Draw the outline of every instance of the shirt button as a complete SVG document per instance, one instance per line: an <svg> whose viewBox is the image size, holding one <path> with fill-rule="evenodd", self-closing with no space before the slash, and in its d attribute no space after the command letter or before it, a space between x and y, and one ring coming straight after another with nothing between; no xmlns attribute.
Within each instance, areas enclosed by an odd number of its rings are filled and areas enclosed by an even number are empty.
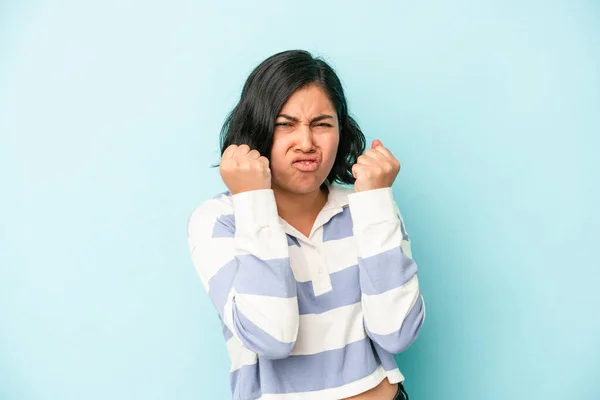
<svg viewBox="0 0 600 400"><path fill-rule="evenodd" d="M319 274L323 273L323 268L321 267L318 268L318 272Z"/></svg>

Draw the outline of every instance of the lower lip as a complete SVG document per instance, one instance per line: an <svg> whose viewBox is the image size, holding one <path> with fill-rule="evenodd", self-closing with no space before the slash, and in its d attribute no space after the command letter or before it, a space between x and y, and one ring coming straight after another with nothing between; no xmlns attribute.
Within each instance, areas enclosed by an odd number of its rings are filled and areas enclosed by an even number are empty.
<svg viewBox="0 0 600 400"><path fill-rule="evenodd" d="M314 161L307 162L299 161L300 162L295 162L293 163L294 167L300 170L301 171L309 172L314 171L318 168L318 162Z"/></svg>

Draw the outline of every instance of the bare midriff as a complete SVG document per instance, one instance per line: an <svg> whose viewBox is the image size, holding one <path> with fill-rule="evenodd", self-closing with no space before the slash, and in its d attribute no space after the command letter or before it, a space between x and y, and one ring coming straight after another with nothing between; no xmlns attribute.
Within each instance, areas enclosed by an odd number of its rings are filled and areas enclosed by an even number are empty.
<svg viewBox="0 0 600 400"><path fill-rule="evenodd" d="M387 378L384 378L377 386L367 391L357 395L343 399L344 400L392 400L396 394L398 389L398 383L391 384Z"/></svg>

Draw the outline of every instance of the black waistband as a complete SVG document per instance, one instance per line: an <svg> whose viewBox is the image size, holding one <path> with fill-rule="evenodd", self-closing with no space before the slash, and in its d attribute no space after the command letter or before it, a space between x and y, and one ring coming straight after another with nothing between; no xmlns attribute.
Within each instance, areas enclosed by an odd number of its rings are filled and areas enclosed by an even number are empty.
<svg viewBox="0 0 600 400"><path fill-rule="evenodd" d="M398 383L398 390L393 400L409 400L408 395L406 392L402 383Z"/></svg>

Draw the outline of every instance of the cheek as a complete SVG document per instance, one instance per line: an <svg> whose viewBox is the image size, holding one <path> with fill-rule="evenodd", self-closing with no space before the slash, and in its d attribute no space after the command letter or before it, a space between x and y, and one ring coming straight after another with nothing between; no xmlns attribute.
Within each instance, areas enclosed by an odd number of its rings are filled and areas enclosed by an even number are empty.
<svg viewBox="0 0 600 400"><path fill-rule="evenodd" d="M330 159L336 157L339 141L339 136L337 135L330 135L332 136L326 138L323 143L321 147L326 153ZM334 160L329 160L333 163Z"/></svg>
<svg viewBox="0 0 600 400"><path fill-rule="evenodd" d="M284 163L288 146L280 140L275 140L272 145L270 157L270 165L272 169Z"/></svg>

